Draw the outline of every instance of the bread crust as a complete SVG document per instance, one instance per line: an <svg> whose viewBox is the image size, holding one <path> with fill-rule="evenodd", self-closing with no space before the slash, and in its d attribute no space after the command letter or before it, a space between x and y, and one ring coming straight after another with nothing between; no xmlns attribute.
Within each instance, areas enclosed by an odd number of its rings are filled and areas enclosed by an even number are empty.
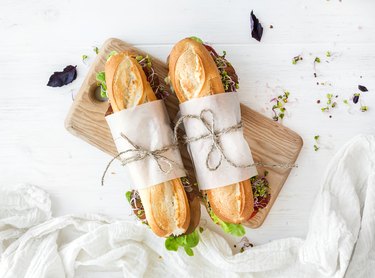
<svg viewBox="0 0 375 278"><path fill-rule="evenodd" d="M188 228L190 223L190 208L184 187L180 179L175 179L154 186L139 190L140 197L145 211L147 222L155 234L161 237L167 237L175 233L183 234ZM147 102L157 100L156 96L148 82L145 74L142 68L134 58L134 54L127 52L123 52L116 55L112 56L105 66L105 71L107 87L107 92L113 111L116 112Z"/></svg>
<svg viewBox="0 0 375 278"><path fill-rule="evenodd" d="M177 43L173 48L169 57L169 77L176 94L181 103L193 98L197 98L225 92L218 69L215 62L206 48L200 43L192 39L186 38ZM206 191L209 202L214 213L221 219L227 222L234 223L240 223L249 219L253 212L254 200L250 180L246 180L238 183L212 189ZM191 77L194 81L185 80Z"/></svg>

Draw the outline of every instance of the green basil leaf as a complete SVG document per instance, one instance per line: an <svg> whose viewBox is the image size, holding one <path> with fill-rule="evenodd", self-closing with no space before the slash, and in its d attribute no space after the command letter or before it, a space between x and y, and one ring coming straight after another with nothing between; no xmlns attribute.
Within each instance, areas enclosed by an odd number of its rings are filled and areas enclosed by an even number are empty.
<svg viewBox="0 0 375 278"><path fill-rule="evenodd" d="M170 237L166 239L165 244L166 249L172 251L176 251L178 250L178 246L177 242L176 242L174 237Z"/></svg>
<svg viewBox="0 0 375 278"><path fill-rule="evenodd" d="M187 255L190 256L194 256L194 253L192 249L188 247L184 247L184 249Z"/></svg>

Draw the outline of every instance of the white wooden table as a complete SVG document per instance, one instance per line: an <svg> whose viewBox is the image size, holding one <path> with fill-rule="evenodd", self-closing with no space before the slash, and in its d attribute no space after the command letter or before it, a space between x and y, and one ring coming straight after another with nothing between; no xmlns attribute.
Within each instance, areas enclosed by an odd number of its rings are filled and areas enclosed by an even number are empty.
<svg viewBox="0 0 375 278"><path fill-rule="evenodd" d="M89 67L80 61L83 53L94 59L93 46L100 46L108 37L116 37L133 44L164 60L175 42L187 36L195 35L213 44L218 51L226 50L240 77L241 99L243 103L270 117L272 116L270 99L286 90L290 91L290 102L286 107L290 112L283 123L300 134L304 140L304 146L298 161L299 168L293 170L263 226L256 230L248 230L248 238L256 244L291 236L304 237L308 227L308 219L314 198L331 157L350 138L360 133L375 133L375 32L375 1L338 0L242 1L125 1L36 1L0 0L0 78L1 82L0 121L0 186L8 187L23 182L39 185L50 193L55 216L73 213L98 212L121 218L132 217L125 197L120 174L110 176L105 187L100 187L100 179L109 157L68 133L64 128L64 120L72 102L71 94L78 90ZM78 79L69 85L61 88L48 88L46 84L51 73L69 64L78 65ZM360 96L369 109L366 113L359 112L359 104L353 106L350 114L342 101L358 92L358 84L365 85L370 91ZM252 8L263 25L264 33L261 44L250 37L249 15ZM338 105L331 115L321 112L317 100L324 102L326 93L339 94ZM314 152L314 135L321 135L321 150ZM316 65L318 78L314 78L313 60L319 56L322 62ZM305 59L293 66L292 58L300 53ZM327 50L333 54L328 60L325 56ZM316 82L327 82L333 85L317 85ZM220 232L209 220L207 224Z"/></svg>

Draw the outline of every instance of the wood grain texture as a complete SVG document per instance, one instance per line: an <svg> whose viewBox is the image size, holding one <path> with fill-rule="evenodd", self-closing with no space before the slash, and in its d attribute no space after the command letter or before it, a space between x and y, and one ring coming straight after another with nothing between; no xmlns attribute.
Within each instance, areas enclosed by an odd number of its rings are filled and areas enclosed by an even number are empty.
<svg viewBox="0 0 375 278"><path fill-rule="evenodd" d="M65 125L68 131L98 148L99 149L113 156L117 155L117 151L108 126L105 120L105 114L109 106L108 102L100 102L95 97L95 89L97 88L96 73L103 70L107 55L113 50L120 51L128 50L137 52L142 55L148 55L141 51L118 39L109 39L103 45L98 56L92 65L86 77L65 121ZM260 161L266 164L272 164L295 163L303 144L302 139L297 133L279 124L242 104L241 110L244 127L244 136L249 144L255 161ZM261 173L265 170L269 171L268 178L271 190L271 199L267 207L259 211L246 225L252 228L257 228L263 223L289 174L292 169L278 168L263 168L259 167L257 172ZM170 118L174 120L178 111L178 101L175 95L171 94L165 101ZM163 83L168 71L167 66L158 60L153 58L153 64ZM181 151L185 167L190 175L194 177L194 172L191 161L185 148L181 146Z"/></svg>

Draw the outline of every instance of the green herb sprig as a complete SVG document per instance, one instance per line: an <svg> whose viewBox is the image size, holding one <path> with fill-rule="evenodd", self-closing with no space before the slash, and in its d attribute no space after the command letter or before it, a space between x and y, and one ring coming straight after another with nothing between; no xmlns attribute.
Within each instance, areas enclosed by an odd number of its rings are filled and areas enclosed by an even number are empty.
<svg viewBox="0 0 375 278"><path fill-rule="evenodd" d="M179 247L182 247L185 251L187 255L192 256L194 255L193 248L198 245L199 241L199 235L197 230L196 230L190 234L186 235L176 236L172 236L168 237L165 241L165 246L167 250L173 251L177 251Z"/></svg>

